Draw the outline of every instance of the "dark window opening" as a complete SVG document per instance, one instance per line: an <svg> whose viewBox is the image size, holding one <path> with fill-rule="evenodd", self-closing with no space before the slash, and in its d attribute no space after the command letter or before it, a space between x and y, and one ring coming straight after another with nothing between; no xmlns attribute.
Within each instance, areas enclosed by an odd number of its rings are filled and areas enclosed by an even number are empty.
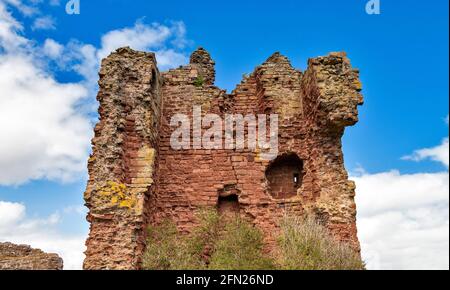
<svg viewBox="0 0 450 290"><path fill-rule="evenodd" d="M268 183L269 191L272 196L277 199L281 199L290 198L296 196L298 189L302 187L303 171L303 161L295 154L286 154L278 157L270 164L266 171L266 176Z"/></svg>
<svg viewBox="0 0 450 290"><path fill-rule="evenodd" d="M300 179L299 181L300 175L298 173L294 173L294 178L293 176L295 186L298 188L299 187L299 183Z"/></svg>
<svg viewBox="0 0 450 290"><path fill-rule="evenodd" d="M218 210L220 214L228 214L233 213L238 214L240 209L238 196L235 194L230 194L232 195L223 196L219 196L218 205Z"/></svg>

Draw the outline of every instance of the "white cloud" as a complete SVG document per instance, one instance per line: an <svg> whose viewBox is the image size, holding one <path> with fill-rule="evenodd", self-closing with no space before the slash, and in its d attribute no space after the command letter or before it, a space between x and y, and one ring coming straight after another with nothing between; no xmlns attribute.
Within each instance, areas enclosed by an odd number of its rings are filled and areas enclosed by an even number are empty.
<svg viewBox="0 0 450 290"><path fill-rule="evenodd" d="M25 213L25 206L21 204L15 203L9 203L1 201L0 202L0 229L6 226L8 226L15 223L24 217Z"/></svg>
<svg viewBox="0 0 450 290"><path fill-rule="evenodd" d="M357 183L358 228L363 257L366 261L369 269L449 269L449 172L402 174L396 170L374 174L370 174L360 170L359 174L351 178ZM418 150L409 158L403 158L418 161L428 158L440 162L448 168L448 137L441 145L435 148ZM442 150L446 146L446 155Z"/></svg>
<svg viewBox="0 0 450 290"><path fill-rule="evenodd" d="M18 34L23 30L23 26L15 19L11 15L7 10L5 4L0 0L0 54L3 48L6 52L17 51L28 45L28 40Z"/></svg>
<svg viewBox="0 0 450 290"><path fill-rule="evenodd" d="M420 161L428 159L439 162L443 163L448 169L449 165L449 138L445 138L442 142L442 144L438 146L432 148L428 148L422 149L416 151L411 155L409 155L402 158L405 160Z"/></svg>
<svg viewBox="0 0 450 290"><path fill-rule="evenodd" d="M372 175L368 174L353 178L357 185L358 227L363 256L366 260L370 269L449 269L449 176L448 172L432 174L420 174L402 175L397 172L393 171Z"/></svg>
<svg viewBox="0 0 450 290"><path fill-rule="evenodd" d="M0 134L4 137L0 143L0 185L18 185L30 180L46 178L66 181L85 173L86 157L90 148L89 142L92 134L91 125L88 119L82 114L78 112L76 107L78 103L88 96L86 88L82 84L70 83L66 84L57 82L37 57L37 50L29 40L21 36L22 26L11 15L0 1ZM51 42L47 42L47 53L51 47ZM50 52L55 53L55 44Z"/></svg>
<svg viewBox="0 0 450 290"><path fill-rule="evenodd" d="M46 39L43 46L43 51L44 55L52 59L56 59L61 58L61 55L64 49L64 46L52 39Z"/></svg>
<svg viewBox="0 0 450 290"><path fill-rule="evenodd" d="M100 66L101 60L120 47L130 46L134 50L155 52L158 64L159 70L165 70L177 67L188 62L188 58L182 49L190 42L186 39L186 29L183 22L172 22L168 25L164 25L156 23L149 25L145 24L141 21L137 21L134 26L113 30L104 34L101 38L100 47L83 43L77 40L72 40L61 48L61 44L52 39L47 39L43 50L46 55L54 60L61 70L73 71L83 77L83 85L89 91L89 95L94 96L97 90L98 73ZM91 110L96 107L95 98L91 97L91 103L89 106Z"/></svg>
<svg viewBox="0 0 450 290"><path fill-rule="evenodd" d="M420 208L424 206L431 206L437 203L443 203L448 202L449 185L448 178L448 172L434 173L400 174L398 171L392 171L376 174L365 174L355 180L360 182L358 189L364 193L369 192L375 189L380 192L374 194L373 198L360 198L358 205L359 211L363 212L365 216L372 216L380 214L387 211L400 211L404 209L411 209Z"/></svg>
<svg viewBox="0 0 450 290"><path fill-rule="evenodd" d="M87 209L85 206L79 205L71 205L73 206L68 206L63 209L63 212L66 214L75 214L85 217L87 213Z"/></svg>
<svg viewBox="0 0 450 290"><path fill-rule="evenodd" d="M84 243L87 235L69 236L62 234L57 230L57 226L61 221L61 216L57 213L53 214L46 218L42 219L31 219L26 217L26 209L24 205L20 204L0 201L0 242L10 242L18 244L26 244L49 253L57 253L64 259L64 269L81 269L84 258L84 254L85 248Z"/></svg>
<svg viewBox="0 0 450 290"><path fill-rule="evenodd" d="M171 35L171 31L169 27L163 26L156 24L148 26L140 22L137 22L134 27L120 29L108 32L101 39L102 46L98 53L98 57L101 59L105 57L110 53L120 47L129 46L138 50L144 50L150 46L155 47L161 46Z"/></svg>
<svg viewBox="0 0 450 290"><path fill-rule="evenodd" d="M101 38L101 48L73 40L65 46L52 39L46 39L43 45L39 46L22 36L23 27L8 11L4 2L0 0L0 134L7 137L0 143L0 185L18 185L31 180L45 179L63 181L68 181L86 174L86 162L90 148L90 141L92 134L92 120L87 116L95 111L97 104L94 97L97 89L98 72L101 59L119 47L128 45L137 50L154 50L161 58L161 68L167 68L177 66L187 61L187 57L181 52L166 47L172 42L176 42L180 47L185 41L185 28L182 22L174 22L168 26L158 24L146 25L139 21L132 27L110 31ZM73 70L84 78L80 83L62 83L57 81L49 69L52 60L62 69ZM21 1L15 1L16 8L23 5Z"/></svg>
<svg viewBox="0 0 450 290"><path fill-rule="evenodd" d="M177 52L172 49L168 49L166 50L161 50L156 52L156 55L158 63L158 67L164 70L165 69L177 67L179 66L187 63L187 59L186 56Z"/></svg>
<svg viewBox="0 0 450 290"><path fill-rule="evenodd" d="M181 49L187 42L185 25L181 22L173 22L168 26L155 23L148 26L141 21L137 21L134 26L110 31L101 37L101 45L98 49L92 45L80 43L77 41L72 41L66 46L65 57L62 61L63 64L71 63L70 68L72 68L90 82L89 88L95 87L99 67L101 60L117 49L121 47L129 46L133 49L141 51L152 51L156 53L159 69L164 70L177 67L188 62L188 58ZM169 49L168 45L175 46Z"/></svg>
<svg viewBox="0 0 450 290"><path fill-rule="evenodd" d="M31 16L37 14L39 11L37 7L35 6L41 1L37 0L33 1L29 1L29 4L25 4L23 1L19 0L0 0L0 2L5 2L3 3L8 4L14 7L18 10L23 14L27 16Z"/></svg>
<svg viewBox="0 0 450 290"><path fill-rule="evenodd" d="M85 174L92 130L92 113L96 110L95 96L100 60L119 47L128 46L138 50L156 51L162 69L172 68L187 62L187 58L181 49L189 42L185 39L186 30L182 22L174 22L169 25L154 24L146 25L139 21L133 26L108 32L101 39L100 48L74 40L64 45L52 39L48 39L41 45L23 35L24 27L12 15L8 8L12 6L28 17L38 17L34 22L34 29L52 29L55 25L49 16L43 16L37 7L40 1L32 1L25 4L19 0L0 0L0 134L3 138L0 144L0 185L18 185L33 180L44 179L67 181ZM0 201L0 240L30 245L48 252L56 252L64 258L65 269L80 269L84 256L86 234L71 237L57 229L62 217L57 213L43 219L26 217L26 205ZM61 70L73 70L84 79L77 83L63 83L57 80L52 69L56 63ZM70 206L62 210L63 216L73 215L85 217L86 209L81 206ZM50 5L58 5L59 1L51 0Z"/></svg>
<svg viewBox="0 0 450 290"><path fill-rule="evenodd" d="M33 29L31 30L52 30L56 29L55 22L54 18L49 16L41 16L43 17L36 18L31 28Z"/></svg>
<svg viewBox="0 0 450 290"><path fill-rule="evenodd" d="M101 42L102 46L97 52L97 58L100 60L119 47L128 46L136 50L149 51L154 51L157 57L158 65L161 70L177 67L188 62L188 58L184 53L177 50L176 48L182 48L189 42L186 38L186 29L183 22L173 22L168 25L163 25L156 23L149 25L144 24L139 20L133 27L116 30L109 32L102 37ZM175 48L167 48L171 44Z"/></svg>
<svg viewBox="0 0 450 290"><path fill-rule="evenodd" d="M85 88L79 84L63 84L56 81L49 75L38 67L31 59L24 55L1 55L0 60L0 86L1 90L0 101L0 134L5 137L0 144L0 184L7 185L21 184L31 179L70 180L75 176L82 174L85 170L86 157L90 148L89 143L91 136L91 125L85 116L77 112L76 104L88 95Z"/></svg>

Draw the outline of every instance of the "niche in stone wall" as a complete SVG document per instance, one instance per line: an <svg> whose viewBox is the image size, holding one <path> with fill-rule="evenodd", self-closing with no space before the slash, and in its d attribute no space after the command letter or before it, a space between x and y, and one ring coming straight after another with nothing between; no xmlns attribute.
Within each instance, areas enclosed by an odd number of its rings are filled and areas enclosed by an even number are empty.
<svg viewBox="0 0 450 290"><path fill-rule="evenodd" d="M276 199L284 199L293 197L297 195L297 190L301 187L303 178L303 161L294 153L280 155L269 165L265 173L268 184L268 190L272 197Z"/></svg>
<svg viewBox="0 0 450 290"><path fill-rule="evenodd" d="M218 195L218 212L221 214L238 214L240 209L239 200L238 193L239 195L239 190L237 190L235 185L228 185L223 188L224 189L219 190Z"/></svg>
<svg viewBox="0 0 450 290"><path fill-rule="evenodd" d="M150 82L151 87L151 91L154 98L157 95L160 88L159 87L158 74L157 70L153 69L152 71L151 80L151 84Z"/></svg>

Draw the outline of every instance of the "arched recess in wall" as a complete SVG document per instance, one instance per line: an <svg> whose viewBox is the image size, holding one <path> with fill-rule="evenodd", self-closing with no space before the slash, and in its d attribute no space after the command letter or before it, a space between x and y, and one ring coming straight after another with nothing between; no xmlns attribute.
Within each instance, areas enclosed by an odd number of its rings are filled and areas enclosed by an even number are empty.
<svg viewBox="0 0 450 290"><path fill-rule="evenodd" d="M240 191L236 188L236 185L232 184L234 185L228 185L226 186L222 189L218 191L218 199L217 208L219 213L228 215L231 214L239 214L240 209L239 198Z"/></svg>
<svg viewBox="0 0 450 290"><path fill-rule="evenodd" d="M265 174L268 184L268 190L272 197L276 199L284 199L293 197L297 195L297 190L301 187L304 174L303 168L304 164L297 154L293 153L279 155L267 168Z"/></svg>

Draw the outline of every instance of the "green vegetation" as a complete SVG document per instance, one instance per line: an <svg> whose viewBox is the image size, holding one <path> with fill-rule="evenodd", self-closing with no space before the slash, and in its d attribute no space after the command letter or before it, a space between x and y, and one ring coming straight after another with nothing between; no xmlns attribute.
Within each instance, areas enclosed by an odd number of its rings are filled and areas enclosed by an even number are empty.
<svg viewBox="0 0 450 290"><path fill-rule="evenodd" d="M261 232L253 226L246 222L238 218L236 218L227 224L223 233L217 241L214 248L214 252L211 259L210 269L227 270L267 270L275 268L272 260L263 254L263 236Z"/></svg>
<svg viewBox="0 0 450 290"><path fill-rule="evenodd" d="M304 219L292 216L286 216L283 221L281 226L282 230L279 242L278 264L280 269L291 270L364 270L365 266L360 257L349 245L337 241L329 234L327 229L322 226L316 221L312 219Z"/></svg>
<svg viewBox="0 0 450 290"><path fill-rule="evenodd" d="M156 270L196 270L207 269L211 270L222 269L273 269L271 260L263 256L263 243L262 234L257 228L238 218L226 219L225 226L221 222L222 218L214 211L203 210L197 216L201 224L189 236L178 233L174 224L168 220L158 226L149 228L147 248L143 261L143 269Z"/></svg>
<svg viewBox="0 0 450 290"><path fill-rule="evenodd" d="M149 236L143 262L144 269L155 270L259 270L276 269L299 270L317 270L321 269L334 270L353 270L364 269L364 265L359 256L348 245L337 242L328 234L327 230L314 221L309 219L305 220L294 217L286 217L282 223L278 247L271 255L265 254L263 250L263 236L261 231L249 223L237 217L222 217L214 211L204 210L197 215L200 222L199 226L190 234L182 234L178 232L173 222L167 221L158 226L149 227Z"/></svg>
<svg viewBox="0 0 450 290"><path fill-rule="evenodd" d="M203 268L197 263L199 262L191 252L184 240L179 241L179 235L174 224L167 221L157 227L151 227L149 230L149 236L147 244L147 249L143 259L143 265L144 269L155 270L169 270L178 269L193 270Z"/></svg>
<svg viewBox="0 0 450 290"><path fill-rule="evenodd" d="M202 87L204 85L204 81L205 82L203 77L202 76L198 76L194 81L194 83L193 83L195 87Z"/></svg>

